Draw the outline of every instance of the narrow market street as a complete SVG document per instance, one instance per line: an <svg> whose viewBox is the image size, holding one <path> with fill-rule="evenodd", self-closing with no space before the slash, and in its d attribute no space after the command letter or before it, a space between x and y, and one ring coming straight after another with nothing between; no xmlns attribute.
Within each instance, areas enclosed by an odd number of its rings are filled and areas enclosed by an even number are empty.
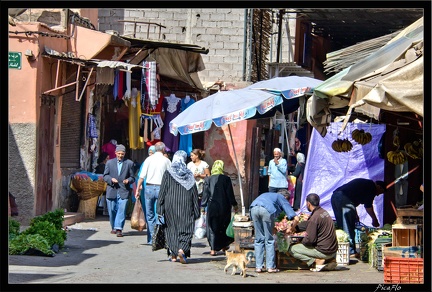
<svg viewBox="0 0 432 292"><path fill-rule="evenodd" d="M53 257L29 256L9 256L9 284L125 284L273 284L355 284L357 288L364 286L365 291L374 291L379 284L384 284L383 273L361 261L356 260L350 260L350 265L346 266L339 265L335 271L317 272L312 272L308 270L282 270L278 274L260 273L255 273L253 263L248 265L246 278L241 277L238 273L232 276L230 268L226 275L223 270L226 263L225 256L220 252L215 256L210 256L210 249L206 239L193 239L192 256L186 265L179 262L173 263L168 261L165 250L151 252L151 246L145 244L145 232L139 232L130 228L130 220L126 221L124 233L124 237L120 238L110 233L108 216L97 215L95 220L90 219L68 226L67 240L63 249ZM303 286L303 292L308 289ZM365 286L356 284L369 284Z"/></svg>

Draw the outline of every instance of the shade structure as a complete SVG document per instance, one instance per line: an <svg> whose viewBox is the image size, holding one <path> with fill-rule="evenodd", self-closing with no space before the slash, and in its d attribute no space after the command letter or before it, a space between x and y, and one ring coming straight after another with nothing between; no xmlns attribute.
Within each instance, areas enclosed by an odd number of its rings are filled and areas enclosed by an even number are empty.
<svg viewBox="0 0 432 292"><path fill-rule="evenodd" d="M196 102L189 107L172 120L169 125L170 131L174 136L178 133L185 135L210 129L212 123L219 127L224 125L251 118L258 112L262 114L266 112L275 106L283 102L281 96L267 92L245 89L227 91L220 91Z"/></svg>
<svg viewBox="0 0 432 292"><path fill-rule="evenodd" d="M314 89L313 97L308 100L307 113L308 120L324 137L330 113L327 109L349 107L342 129L343 130L353 109L374 118L378 117L380 109L398 112L413 112L423 117L423 103L424 99L423 86L423 47L424 27L423 17L418 20L403 30L384 46L367 57L359 61L330 78Z"/></svg>
<svg viewBox="0 0 432 292"><path fill-rule="evenodd" d="M245 210L240 171L231 132L228 124L251 118L258 112L263 114L272 108L282 103L282 96L259 90L241 89L228 91L220 91L196 102L182 112L170 122L169 126L171 134L176 135L179 133L182 135L190 134L210 129L212 123L218 127L228 125L229 132L231 139L239 178L240 192L242 207L242 215L245 216Z"/></svg>

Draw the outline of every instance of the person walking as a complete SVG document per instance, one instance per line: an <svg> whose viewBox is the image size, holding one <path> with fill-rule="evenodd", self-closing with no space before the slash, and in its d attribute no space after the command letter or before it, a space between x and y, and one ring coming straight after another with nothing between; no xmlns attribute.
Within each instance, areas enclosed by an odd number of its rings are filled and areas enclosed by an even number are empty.
<svg viewBox="0 0 432 292"><path fill-rule="evenodd" d="M279 191L278 193L272 192L261 193L250 205L250 213L253 221L255 234L254 247L256 262L256 272L260 273L264 271L264 254L265 252L265 257L267 272L272 273L280 272L276 267L275 258L275 241L273 237L273 229L275 224L275 220L283 210L285 213L288 220L293 220L292 227L294 227L299 223L299 218L294 211L288 201L289 197L289 191L284 189Z"/></svg>
<svg viewBox="0 0 432 292"><path fill-rule="evenodd" d="M191 153L190 154L191 161L187 164L187 168L191 170L194 175L195 178L198 191L198 195L201 201L203 189L204 182L204 178L208 176L210 176L210 171L209 166L207 162L203 160L205 156L205 151L200 149L193 149Z"/></svg>
<svg viewBox="0 0 432 292"><path fill-rule="evenodd" d="M144 216L146 224L147 227L148 225L147 216L146 214L145 195L146 179L144 179L142 183L141 188L139 191L140 195L139 196L142 207L143 213L144 211ZM153 155L156 151L156 149L154 145L153 145L148 148L148 156L149 156ZM139 170L137 174L138 179L139 178L144 164L142 163ZM147 236L147 238L151 237L149 228L146 228ZM155 201L154 207L154 211L156 214L156 203Z"/></svg>
<svg viewBox="0 0 432 292"><path fill-rule="evenodd" d="M174 153L172 164L168 167L163 176L160 188L157 204L157 214L164 218L165 228L164 226L168 258L172 262L176 262L178 258L182 264L186 264L188 256L190 258L195 221L200 217L200 209L198 203L198 194L193 174L186 166L187 153L183 150L179 150Z"/></svg>
<svg viewBox="0 0 432 292"><path fill-rule="evenodd" d="M355 224L358 220L358 216L356 208L358 205L363 204L366 211L372 219L372 225L379 228L380 224L373 209L373 203L375 196L379 195L385 192L386 188L385 182L381 181L374 181L370 179L360 178L356 178L341 186L335 189L331 198L331 203L338 228L342 229L349 235L350 251L350 257L360 257L356 250L355 233Z"/></svg>
<svg viewBox="0 0 432 292"><path fill-rule="evenodd" d="M234 209L234 213L238 211L238 205L234 195L232 183L230 177L224 174L224 162L221 160L215 160L211 169L211 176L204 178L204 189L201 204L201 210L206 216L206 221L207 225L206 229L207 239L211 249L210 255L215 256L219 250L227 250L234 239L226 235L226 230L231 220L231 210Z"/></svg>
<svg viewBox="0 0 432 292"><path fill-rule="evenodd" d="M157 202L160 187L164 173L171 165L171 161L166 157L164 155L165 144L159 141L154 145L156 152L145 159L142 166L137 185L135 194L135 198L139 198L144 180L146 180L146 183L144 191L145 197L145 211L147 223L147 245L151 245L154 230L157 220L157 214L154 210L154 206Z"/></svg>
<svg viewBox="0 0 432 292"><path fill-rule="evenodd" d="M333 220L329 213L319 205L320 201L320 197L316 193L311 193L306 198L306 203L307 209L311 214L307 221L304 221L306 227L304 231L299 228L301 224L297 225L294 232L306 231L304 237L301 242L290 247L289 252L293 257L298 259L307 263L311 271L318 272L322 270L334 270L337 265L336 257L338 246L336 231Z"/></svg>
<svg viewBox="0 0 432 292"><path fill-rule="evenodd" d="M135 182L134 172L133 170L134 164L132 160L124 158L126 151L125 146L121 144L116 145L115 153L116 157L107 161L103 176L104 181L107 183L106 196L107 206L111 227L111 233L117 235L117 237L123 237L122 231L124 227L126 215L126 207L128 200L131 195L132 191L131 185Z"/></svg>
<svg viewBox="0 0 432 292"><path fill-rule="evenodd" d="M280 148L274 148L273 152L274 158L273 160L270 160L268 169L269 181L269 192L276 193L281 189L285 189L288 190L288 182L286 177L287 167L287 161L283 158L283 154Z"/></svg>
<svg viewBox="0 0 432 292"><path fill-rule="evenodd" d="M299 152L296 155L296 159L297 161L294 172L290 175L292 175L296 177L295 190L295 194L294 198L293 209L296 211L300 209L302 190L303 177L304 173L305 165L305 156L303 153Z"/></svg>

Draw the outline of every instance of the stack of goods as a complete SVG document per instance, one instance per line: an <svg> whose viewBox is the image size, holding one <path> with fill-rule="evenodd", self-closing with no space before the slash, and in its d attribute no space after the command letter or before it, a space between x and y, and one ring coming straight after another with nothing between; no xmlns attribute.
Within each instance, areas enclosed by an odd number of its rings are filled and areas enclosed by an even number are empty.
<svg viewBox="0 0 432 292"><path fill-rule="evenodd" d="M76 173L71 177L70 188L76 192L80 200L78 211L78 213L83 213L86 219L94 219L95 217L98 199L105 191L107 185L103 179L103 175L99 175L91 172L82 171Z"/></svg>
<svg viewBox="0 0 432 292"><path fill-rule="evenodd" d="M349 236L346 232L341 229L336 229L336 234L338 242L338 249L336 257L336 260L339 265L349 265Z"/></svg>

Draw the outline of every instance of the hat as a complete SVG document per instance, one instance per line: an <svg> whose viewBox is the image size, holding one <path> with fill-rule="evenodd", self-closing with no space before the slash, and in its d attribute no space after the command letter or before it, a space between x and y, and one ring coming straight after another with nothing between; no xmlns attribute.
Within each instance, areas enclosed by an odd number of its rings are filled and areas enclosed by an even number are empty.
<svg viewBox="0 0 432 292"><path fill-rule="evenodd" d="M125 146L121 144L118 144L116 147L115 153L116 152L120 152L118 151L125 152L126 152Z"/></svg>

